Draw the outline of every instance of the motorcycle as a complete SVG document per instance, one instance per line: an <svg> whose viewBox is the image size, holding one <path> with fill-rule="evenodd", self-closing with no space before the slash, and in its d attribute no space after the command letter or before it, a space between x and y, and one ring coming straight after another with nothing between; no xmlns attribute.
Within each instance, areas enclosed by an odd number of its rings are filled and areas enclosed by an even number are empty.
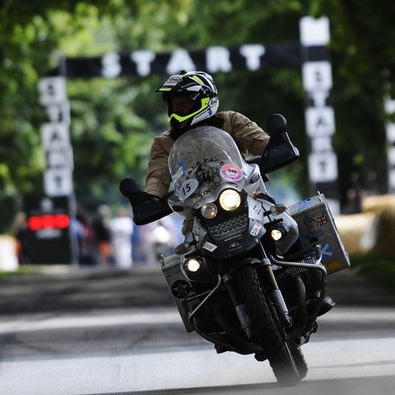
<svg viewBox="0 0 395 395"><path fill-rule="evenodd" d="M322 314L328 275L347 268L350 263L325 198L321 193L289 207L274 201L266 187L268 173L288 165L298 159L299 153L286 132L287 122L281 114L273 114L267 122L267 132L272 136L263 156L244 160L232 137L226 132L211 126L200 126L187 132L175 141L167 161L175 190L162 199L156 201L140 190L137 183L130 179L123 180L120 186L121 192L130 199L136 224L145 224L175 211L185 217L185 241L176 248L176 254L161 259L161 269L187 332L195 331L205 339L214 344L217 353L232 351L244 355L253 354L258 361L268 360L278 383L284 385L294 385L305 377L308 369L301 347L317 329L317 317Z"/></svg>

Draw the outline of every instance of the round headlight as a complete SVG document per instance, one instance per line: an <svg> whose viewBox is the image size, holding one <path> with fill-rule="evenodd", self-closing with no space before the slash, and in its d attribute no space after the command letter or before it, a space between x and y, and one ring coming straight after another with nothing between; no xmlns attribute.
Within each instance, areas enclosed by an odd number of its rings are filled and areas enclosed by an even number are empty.
<svg viewBox="0 0 395 395"><path fill-rule="evenodd" d="M230 189L226 189L221 193L219 198L219 202L222 208L227 211L232 211L236 209L240 206L241 202L241 198L240 194L236 190Z"/></svg>
<svg viewBox="0 0 395 395"><path fill-rule="evenodd" d="M201 265L200 261L194 258L191 258L186 261L185 266L188 271L191 272L195 273L196 272L200 269Z"/></svg>
<svg viewBox="0 0 395 395"><path fill-rule="evenodd" d="M213 203L206 203L208 204L204 204L200 209L200 211L203 217L207 219L211 219L215 217L217 214L218 210L217 206Z"/></svg>
<svg viewBox="0 0 395 395"><path fill-rule="evenodd" d="M271 232L271 236L273 240L277 241L281 239L283 235L281 231L277 229L273 229Z"/></svg>

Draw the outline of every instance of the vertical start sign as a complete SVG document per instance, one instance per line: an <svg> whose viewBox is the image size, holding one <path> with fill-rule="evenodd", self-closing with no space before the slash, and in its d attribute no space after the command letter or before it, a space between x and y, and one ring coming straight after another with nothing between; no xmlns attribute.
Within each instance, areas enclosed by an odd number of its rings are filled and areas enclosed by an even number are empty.
<svg viewBox="0 0 395 395"><path fill-rule="evenodd" d="M75 207L72 176L73 168L73 157L69 134L70 120L70 109L66 93L66 81L63 76L42 78L39 82L40 103L44 106L48 119L41 127L41 142L46 155L47 166L44 175L44 191L46 196L42 198L25 198L25 205L28 218L29 240L29 247L31 263L44 264L70 264L77 263L78 248L74 226L75 216Z"/></svg>
<svg viewBox="0 0 395 395"><path fill-rule="evenodd" d="M329 105L330 91L332 87L332 74L331 65L328 59L326 47L329 41L329 20L325 17L314 19L310 17L303 17L300 22L300 28L301 44L303 49L302 70L303 83L308 99L307 107L305 112L306 130L310 143L310 152L308 160L308 166L310 181L314 188L314 193L321 191L326 197L332 213L336 215L340 213L340 208L337 183L338 173L337 157L332 146L332 137L335 131L334 109Z"/></svg>
<svg viewBox="0 0 395 395"><path fill-rule="evenodd" d="M70 196L73 192L72 174L73 168L73 157L69 134L70 120L70 113L69 104L66 94L66 81L64 77L50 77L41 79L39 83L40 102L44 107L48 116L48 122L44 123L41 128L41 142L46 154L47 162L47 168L44 174L44 187L46 195L51 197L64 196Z"/></svg>
<svg viewBox="0 0 395 395"><path fill-rule="evenodd" d="M388 192L393 195L395 194L395 122L389 120L386 124L387 146L387 153L388 175ZM393 115L395 112L395 100L388 95L384 99L384 105L387 115Z"/></svg>

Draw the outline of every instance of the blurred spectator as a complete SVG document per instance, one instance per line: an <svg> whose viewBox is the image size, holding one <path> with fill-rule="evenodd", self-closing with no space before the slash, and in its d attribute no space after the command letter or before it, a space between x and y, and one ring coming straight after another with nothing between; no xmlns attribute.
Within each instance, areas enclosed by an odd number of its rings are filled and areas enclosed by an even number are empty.
<svg viewBox="0 0 395 395"><path fill-rule="evenodd" d="M342 211L343 214L353 214L360 213L361 211L361 196L360 192L356 189L353 188L346 191L346 201Z"/></svg>
<svg viewBox="0 0 395 395"><path fill-rule="evenodd" d="M136 226L134 227L134 231L132 237L132 243L133 247L132 250L132 254L134 265L144 264L148 263L148 258L147 256L144 235L144 227L148 226L147 225L143 225L141 226Z"/></svg>
<svg viewBox="0 0 395 395"><path fill-rule="evenodd" d="M109 206L105 205L100 205L98 209L97 214L92 223L92 228L97 245L98 251L98 262L101 266L105 266L110 265L112 256L111 235L110 225L111 217L111 210Z"/></svg>
<svg viewBox="0 0 395 395"><path fill-rule="evenodd" d="M167 227L163 220L159 220L154 228L151 233L151 241L154 251L154 255L157 261L160 261L162 255L165 256L171 255L173 250L173 243L174 245L171 229Z"/></svg>
<svg viewBox="0 0 395 395"><path fill-rule="evenodd" d="M81 264L91 265L95 263L95 236L92 228L90 223L90 219L87 213L78 205L75 220L74 229L76 234L78 245L78 262Z"/></svg>
<svg viewBox="0 0 395 395"><path fill-rule="evenodd" d="M29 233L27 222L27 215L23 212L18 212L15 217L12 227L12 233L16 240L17 244L17 248L18 260L20 264L25 264L30 262L29 256L28 245L28 231Z"/></svg>
<svg viewBox="0 0 395 395"><path fill-rule="evenodd" d="M113 254L115 261L116 266L120 268L129 268L133 265L132 250L133 220L128 210L124 208L120 208L118 211L116 216L112 219L110 224L112 245L113 247Z"/></svg>
<svg viewBox="0 0 395 395"><path fill-rule="evenodd" d="M135 265L142 264L158 264L158 253L166 256L174 253L175 247L184 241L184 237L181 231L184 218L183 217L174 213L162 219L146 225L137 226L134 228L133 239L133 256ZM160 239L170 241L166 246L155 244L158 240L158 234ZM155 230L158 226L159 230Z"/></svg>
<svg viewBox="0 0 395 395"><path fill-rule="evenodd" d="M151 223L144 229L144 240L146 245L147 257L151 263L160 262L161 256L168 256L174 253L175 246L179 244L177 238L174 221L171 215Z"/></svg>

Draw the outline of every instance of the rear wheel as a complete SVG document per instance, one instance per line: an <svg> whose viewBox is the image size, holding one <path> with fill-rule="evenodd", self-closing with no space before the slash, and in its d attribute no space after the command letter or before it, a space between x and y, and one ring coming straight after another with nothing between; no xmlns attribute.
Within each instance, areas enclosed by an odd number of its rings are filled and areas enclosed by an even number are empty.
<svg viewBox="0 0 395 395"><path fill-rule="evenodd" d="M258 277L255 267L251 266L246 266L239 269L237 276L239 286L242 299L250 318L254 333L257 340L263 347L266 356L269 361L278 382L284 385L293 385L300 381L302 377L299 372L293 356L300 353L291 350L287 340L286 334L282 327L276 314L269 307L261 282Z"/></svg>

